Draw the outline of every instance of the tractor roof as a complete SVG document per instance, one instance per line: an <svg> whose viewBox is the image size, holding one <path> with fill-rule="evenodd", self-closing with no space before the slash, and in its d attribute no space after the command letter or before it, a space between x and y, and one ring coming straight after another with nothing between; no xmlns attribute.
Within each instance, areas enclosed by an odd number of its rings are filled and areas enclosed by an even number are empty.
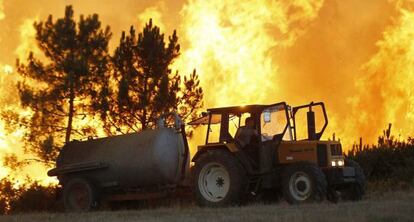
<svg viewBox="0 0 414 222"><path fill-rule="evenodd" d="M215 114L225 113L240 114L248 112L260 112L268 107L280 105L286 105L286 103L285 102L282 102L278 103L265 105L263 104L246 105L238 106L222 107L216 108L210 108L206 110L209 112Z"/></svg>
<svg viewBox="0 0 414 222"><path fill-rule="evenodd" d="M204 113L204 115L194 120L187 124L191 125L208 124L209 115L207 114L220 114L227 113L237 115L244 113L260 113L265 109L269 107L276 106L283 106L283 109L286 105L286 102L279 102L281 103L277 103L265 105L260 105L256 104L252 105L234 106L226 107L211 108L207 109L207 113ZM221 117L219 116L213 116L211 121L212 123L216 123L220 122Z"/></svg>

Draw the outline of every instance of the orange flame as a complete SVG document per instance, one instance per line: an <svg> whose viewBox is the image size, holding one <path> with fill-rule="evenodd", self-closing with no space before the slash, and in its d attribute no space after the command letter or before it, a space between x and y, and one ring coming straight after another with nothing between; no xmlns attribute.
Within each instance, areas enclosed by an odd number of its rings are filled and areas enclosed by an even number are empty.
<svg viewBox="0 0 414 222"><path fill-rule="evenodd" d="M35 35L36 35L36 31L34 27L33 28L33 23L39 19L37 18L30 18L23 20L22 24L19 26L20 36L20 43L17 47L14 53L21 61L23 61L28 57L30 52L32 52L37 56L41 56L42 54L38 48L36 44Z"/></svg>
<svg viewBox="0 0 414 222"><path fill-rule="evenodd" d="M4 19L5 18L4 9L3 0L0 0L0 20Z"/></svg>
<svg viewBox="0 0 414 222"><path fill-rule="evenodd" d="M165 11L165 4L162 2L161 2L156 6L152 6L144 9L144 11L138 14L139 25L142 27L147 23L151 18L154 24L158 26L160 28L161 32L164 32L165 30L165 25L163 21L163 11Z"/></svg>
<svg viewBox="0 0 414 222"><path fill-rule="evenodd" d="M383 34L383 39L377 42L378 51L362 68L367 74L358 78L356 82L357 90L357 95L352 99L354 110L360 110L362 114L356 115L353 122L360 126L360 130L363 131L368 139L373 140L378 134L379 130L388 123L393 123L398 135L404 138L414 132L414 127L412 123L414 120L414 92L412 88L414 80L414 12L405 8L398 4L399 15L398 19L394 21L393 25L387 28Z"/></svg>
<svg viewBox="0 0 414 222"><path fill-rule="evenodd" d="M322 5L322 1L258 1L218 1L191 1L183 7L182 14L184 18L182 25L182 30L187 46L182 47L186 49L177 65L181 69L189 73L193 67L197 68L204 86L206 95L205 102L206 106L212 106L235 105L253 103L274 102L281 92L277 86L281 82L277 79L278 65L273 61L270 53L273 48L288 46L294 43L296 39L306 28L307 23L317 16L318 11ZM300 23L300 26L295 26L294 23Z"/></svg>

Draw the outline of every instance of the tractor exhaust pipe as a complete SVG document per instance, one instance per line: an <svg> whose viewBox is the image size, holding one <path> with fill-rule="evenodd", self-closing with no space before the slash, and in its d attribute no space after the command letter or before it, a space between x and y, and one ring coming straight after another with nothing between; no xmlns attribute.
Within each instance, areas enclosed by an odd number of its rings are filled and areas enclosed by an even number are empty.
<svg viewBox="0 0 414 222"><path fill-rule="evenodd" d="M308 136L308 140L316 140L316 134L315 117L315 113L313 112L311 107L309 107L309 111L307 113Z"/></svg>

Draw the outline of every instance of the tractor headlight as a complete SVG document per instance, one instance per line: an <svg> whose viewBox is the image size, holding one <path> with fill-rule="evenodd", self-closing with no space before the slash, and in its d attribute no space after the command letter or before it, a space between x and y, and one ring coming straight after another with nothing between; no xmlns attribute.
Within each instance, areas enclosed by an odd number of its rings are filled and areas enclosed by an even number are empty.
<svg viewBox="0 0 414 222"><path fill-rule="evenodd" d="M331 162L331 166L334 167L338 166L339 167L345 166L344 165L344 160L332 160Z"/></svg>

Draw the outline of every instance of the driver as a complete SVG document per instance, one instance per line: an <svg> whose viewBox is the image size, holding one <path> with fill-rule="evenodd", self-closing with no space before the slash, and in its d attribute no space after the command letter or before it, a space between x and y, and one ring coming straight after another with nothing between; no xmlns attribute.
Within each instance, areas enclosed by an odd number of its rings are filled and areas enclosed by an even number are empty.
<svg viewBox="0 0 414 222"><path fill-rule="evenodd" d="M245 147L249 144L250 144L253 137L255 137L259 136L258 132L257 131L254 127L254 120L252 117L248 117L245 121L245 126L243 126L239 127L235 135L235 140L239 142L241 146L241 147Z"/></svg>

